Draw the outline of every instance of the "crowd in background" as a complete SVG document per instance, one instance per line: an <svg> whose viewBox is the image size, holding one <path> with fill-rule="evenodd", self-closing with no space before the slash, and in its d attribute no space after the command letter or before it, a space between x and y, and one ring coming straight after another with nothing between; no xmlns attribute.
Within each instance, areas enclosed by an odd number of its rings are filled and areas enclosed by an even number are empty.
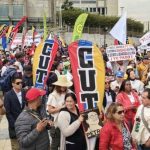
<svg viewBox="0 0 150 150"><path fill-rule="evenodd" d="M47 86L45 91L33 87L33 83L32 66L35 47L25 47L22 51L19 46L14 50L6 51L0 50L0 89L1 93L0 110L1 114L6 113L9 127L9 135L11 139L18 139L18 143L17 143L21 150L48 150L49 148L52 150L73 150L86 150L88 147L87 137L85 137L84 131L82 125L84 118L84 116L79 113L76 96L74 93L73 79L69 57L67 50L60 49L57 53L52 69L47 80ZM146 150L150 149L150 112L150 107L150 52L145 50L144 53L137 53L135 60L129 60L110 62L104 48L99 48L103 55L106 70L105 87L103 105L100 118L103 122L103 126L95 144L95 149L104 150L132 150L136 149L141 150Z"/></svg>

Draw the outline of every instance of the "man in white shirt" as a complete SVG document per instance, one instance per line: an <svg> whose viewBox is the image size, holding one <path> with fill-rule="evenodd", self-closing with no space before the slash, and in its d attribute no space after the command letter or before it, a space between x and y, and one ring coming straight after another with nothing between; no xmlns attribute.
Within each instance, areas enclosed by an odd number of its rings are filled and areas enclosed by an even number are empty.
<svg viewBox="0 0 150 150"><path fill-rule="evenodd" d="M14 129L14 124L17 118L24 108L25 106L25 92L22 91L22 78L16 74L15 74L12 79L12 84L13 88L5 94L4 99L4 106L6 110L6 116L8 121L9 129L9 135L11 139L16 139L15 128Z"/></svg>
<svg viewBox="0 0 150 150"><path fill-rule="evenodd" d="M113 91L117 93L118 93L119 90L123 80L124 74L125 73L121 71L117 71L116 74L116 80L112 82L111 82L110 86Z"/></svg>
<svg viewBox="0 0 150 150"><path fill-rule="evenodd" d="M142 94L142 105L140 106L139 107L136 114L135 119L134 125L132 131L131 135L132 135L134 141L136 141L136 142L142 149L143 150L150 150L150 130L149 132L150 128L150 89L145 89L143 93Z"/></svg>

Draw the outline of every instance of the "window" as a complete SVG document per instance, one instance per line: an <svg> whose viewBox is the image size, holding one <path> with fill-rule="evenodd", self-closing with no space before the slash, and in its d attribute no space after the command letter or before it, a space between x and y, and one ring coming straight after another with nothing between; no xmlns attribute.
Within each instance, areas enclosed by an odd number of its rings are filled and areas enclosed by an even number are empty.
<svg viewBox="0 0 150 150"><path fill-rule="evenodd" d="M93 12L96 12L96 8L93 8Z"/></svg>
<svg viewBox="0 0 150 150"><path fill-rule="evenodd" d="M92 12L92 8L90 8L90 12Z"/></svg>
<svg viewBox="0 0 150 150"><path fill-rule="evenodd" d="M100 8L98 8L98 12L100 15Z"/></svg>
<svg viewBox="0 0 150 150"><path fill-rule="evenodd" d="M13 5L13 17L15 18L19 18L23 16L23 5Z"/></svg>
<svg viewBox="0 0 150 150"><path fill-rule="evenodd" d="M1 18L3 16L9 16L9 6L7 5L0 5L0 14Z"/></svg>
<svg viewBox="0 0 150 150"><path fill-rule="evenodd" d="M105 15L105 8L103 6L102 11L102 15Z"/></svg>

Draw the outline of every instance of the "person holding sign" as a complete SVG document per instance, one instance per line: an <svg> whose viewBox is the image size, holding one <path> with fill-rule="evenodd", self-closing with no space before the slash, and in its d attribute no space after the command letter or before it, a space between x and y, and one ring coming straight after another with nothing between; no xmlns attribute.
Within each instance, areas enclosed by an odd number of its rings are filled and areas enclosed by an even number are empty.
<svg viewBox="0 0 150 150"><path fill-rule="evenodd" d="M79 111L76 105L77 101L76 97L74 93L67 93L65 97L65 105L66 107L62 109L61 110L58 117L58 127L60 128L61 134L61 139L60 150L86 150L86 142L84 132L82 127L81 124L83 121L84 120L83 115L81 115L80 116Z"/></svg>

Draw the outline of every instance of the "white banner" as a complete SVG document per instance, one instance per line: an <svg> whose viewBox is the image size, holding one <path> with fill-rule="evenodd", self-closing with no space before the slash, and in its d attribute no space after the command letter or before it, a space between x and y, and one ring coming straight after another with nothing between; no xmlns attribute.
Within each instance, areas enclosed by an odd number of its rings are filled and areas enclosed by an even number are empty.
<svg viewBox="0 0 150 150"><path fill-rule="evenodd" d="M143 45L148 45L146 44L150 43L150 32L147 32L143 37L139 39L140 43Z"/></svg>
<svg viewBox="0 0 150 150"><path fill-rule="evenodd" d="M22 45L22 37L17 37L17 35L13 41L12 45L11 46L12 49L18 46L18 45ZM33 37L31 36L27 36L25 37L24 46L31 46L33 42ZM34 39L34 44L35 42L36 46L40 43L41 39L41 35L37 34L39 35L36 35Z"/></svg>
<svg viewBox="0 0 150 150"><path fill-rule="evenodd" d="M126 60L131 59L135 59L136 53L136 49L134 48L135 47L129 44L125 45L113 45L106 48L106 52L108 57L111 62L115 61Z"/></svg>

